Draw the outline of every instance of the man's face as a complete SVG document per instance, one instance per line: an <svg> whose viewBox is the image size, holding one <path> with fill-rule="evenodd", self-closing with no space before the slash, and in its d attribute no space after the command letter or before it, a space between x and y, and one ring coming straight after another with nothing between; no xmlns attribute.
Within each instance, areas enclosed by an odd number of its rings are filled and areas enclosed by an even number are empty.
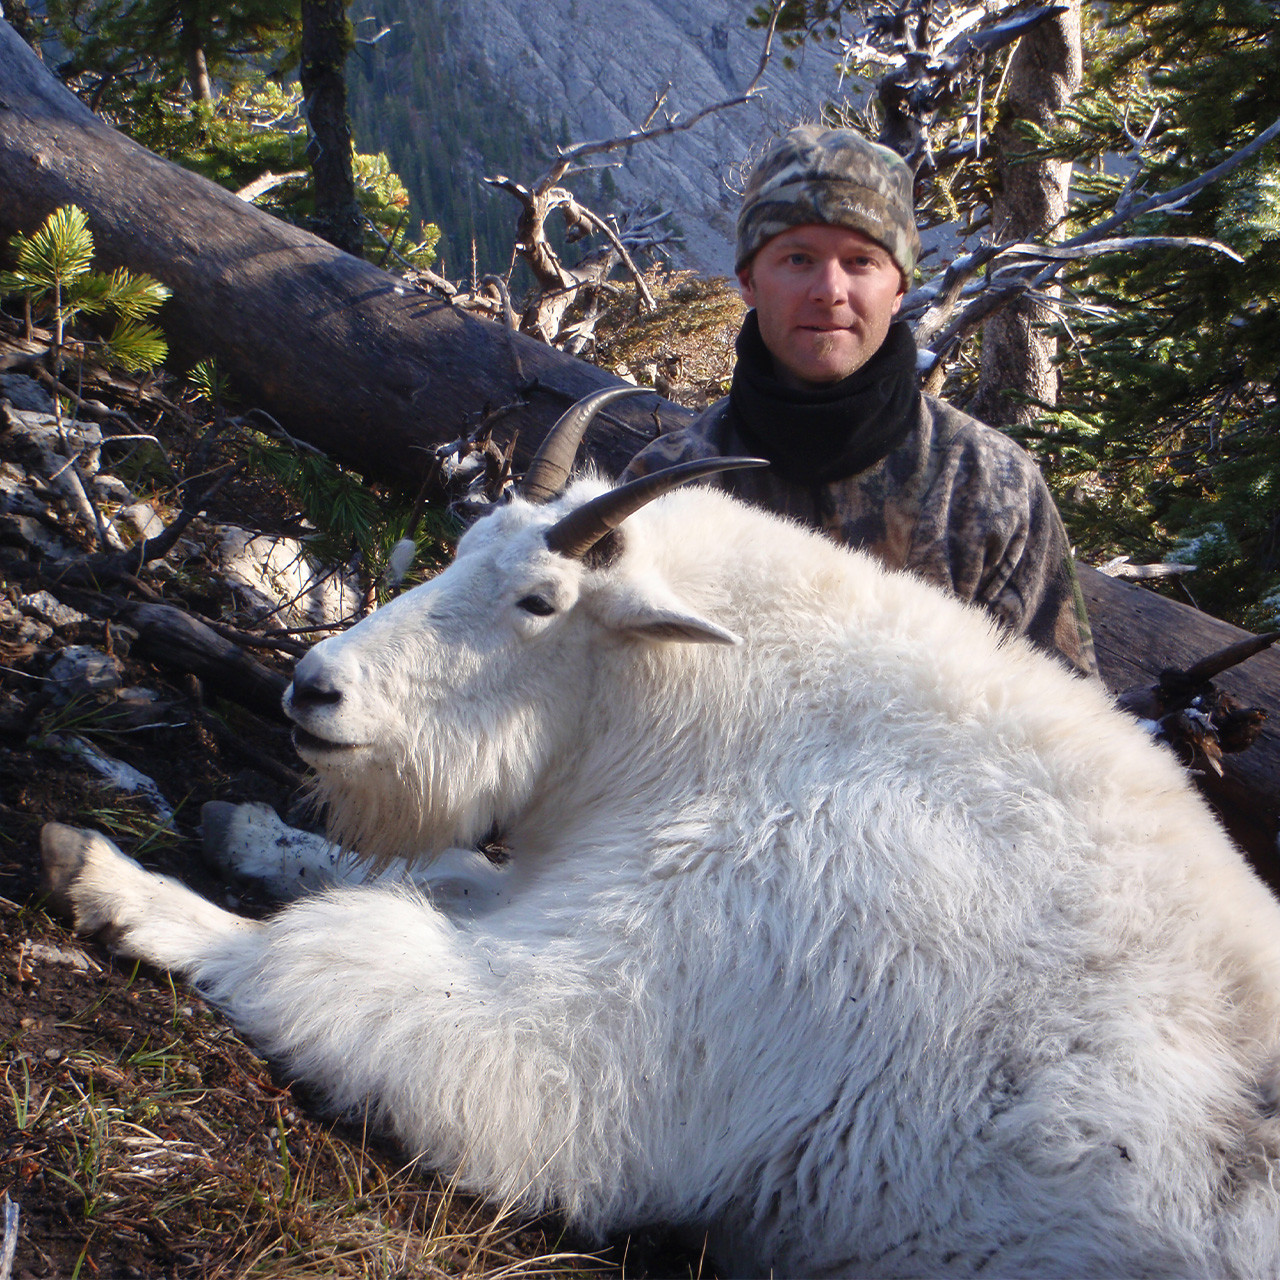
<svg viewBox="0 0 1280 1280"><path fill-rule="evenodd" d="M787 385L800 388L822 387L842 380L864 365L880 348L905 293L900 270L885 248L861 233L845 228L816 224L789 229L765 243L739 275L741 293L748 306L756 309L762 339L773 357L778 378Z"/></svg>

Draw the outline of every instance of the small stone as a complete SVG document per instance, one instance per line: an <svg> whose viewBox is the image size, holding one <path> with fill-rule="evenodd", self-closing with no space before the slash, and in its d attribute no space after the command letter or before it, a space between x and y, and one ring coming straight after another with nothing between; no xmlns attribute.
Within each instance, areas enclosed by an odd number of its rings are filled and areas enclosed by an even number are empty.
<svg viewBox="0 0 1280 1280"><path fill-rule="evenodd" d="M75 645L63 649L50 667L46 677L58 687L54 695L55 702L63 703L74 697L92 694L113 692L120 687L122 675L121 666L117 659L94 647Z"/></svg>
<svg viewBox="0 0 1280 1280"><path fill-rule="evenodd" d="M10 462L0 462L0 511L36 517L47 515L48 505L33 491L31 479L22 468Z"/></svg>
<svg viewBox="0 0 1280 1280"><path fill-rule="evenodd" d="M67 626L90 621L88 616L62 603L46 589L20 597L18 604L23 612L55 627Z"/></svg>
<svg viewBox="0 0 1280 1280"><path fill-rule="evenodd" d="M73 554L73 547L49 529L36 516L14 512L0 513L0 541L36 550L51 560L62 560Z"/></svg>
<svg viewBox="0 0 1280 1280"><path fill-rule="evenodd" d="M123 505L127 505L135 502L135 496L128 486L116 476L106 473L98 473L92 480L96 495L100 500L113 501Z"/></svg>
<svg viewBox="0 0 1280 1280"><path fill-rule="evenodd" d="M26 953L29 958L39 962L67 967L80 972L87 972L100 968L85 952L75 949L55 946L39 943L33 943L28 946Z"/></svg>
<svg viewBox="0 0 1280 1280"><path fill-rule="evenodd" d="M145 539L156 537L163 533L166 526L150 504L143 502L138 502L119 509L116 513L116 519L125 522L140 538Z"/></svg>
<svg viewBox="0 0 1280 1280"><path fill-rule="evenodd" d="M51 395L36 380L24 374L0 374L0 399L6 400L15 409L43 413L51 413L54 407Z"/></svg>

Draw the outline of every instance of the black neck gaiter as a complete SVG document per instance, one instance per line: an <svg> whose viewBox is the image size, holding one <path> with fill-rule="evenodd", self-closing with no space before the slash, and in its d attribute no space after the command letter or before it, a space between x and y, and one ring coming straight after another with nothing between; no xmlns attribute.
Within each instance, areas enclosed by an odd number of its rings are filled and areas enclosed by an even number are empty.
<svg viewBox="0 0 1280 1280"><path fill-rule="evenodd" d="M893 322L882 346L864 366L836 384L816 389L794 389L777 380L772 359L760 335L755 310L748 313L736 342L737 359L729 396L733 423L746 443L770 461L774 469L788 480L804 484L831 483L864 471L886 456L908 434L915 422L919 391L914 339L906 322Z"/></svg>

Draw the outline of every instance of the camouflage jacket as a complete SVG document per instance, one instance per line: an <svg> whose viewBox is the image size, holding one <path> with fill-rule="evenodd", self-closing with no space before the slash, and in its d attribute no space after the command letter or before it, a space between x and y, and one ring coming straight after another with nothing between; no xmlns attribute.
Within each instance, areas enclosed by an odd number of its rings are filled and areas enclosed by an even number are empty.
<svg viewBox="0 0 1280 1280"><path fill-rule="evenodd" d="M1097 674L1091 635L1065 528L1034 460L1012 440L935 398L921 396L916 424L903 441L878 463L846 480L808 486L787 481L771 468L733 472L711 480L736 496L820 529L844 544L868 550L890 567L907 569L990 611L1004 626L1022 633L1081 672ZM727 397L705 410L689 427L660 437L634 457L623 474L627 480L684 460L753 453L734 430Z"/></svg>

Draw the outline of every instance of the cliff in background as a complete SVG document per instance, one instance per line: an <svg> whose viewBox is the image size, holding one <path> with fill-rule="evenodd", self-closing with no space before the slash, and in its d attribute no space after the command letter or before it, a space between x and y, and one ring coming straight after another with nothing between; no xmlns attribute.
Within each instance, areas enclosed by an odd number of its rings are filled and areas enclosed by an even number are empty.
<svg viewBox="0 0 1280 1280"><path fill-rule="evenodd" d="M755 73L762 46L762 34L745 26L750 6L731 0L617 0L605 6L581 0L357 0L351 10L358 37L368 41L389 26L386 36L357 48L350 65L351 112L360 151L386 151L412 194L414 220L435 221L443 231L446 269L455 276L469 272L471 235L475 236L480 271L507 269L516 207L510 198L480 185L481 176L502 172L525 182L539 175L555 145L620 135L641 124L664 86L671 85L667 108L683 116L743 91ZM687 132L617 152L618 166L578 176L570 185L601 212L654 200L670 212L686 243L676 262L715 274L731 271L736 171L769 134L798 120L815 118L823 101L840 94L831 55L808 49L795 70L784 69L779 46L765 78L764 99L708 118Z"/></svg>

